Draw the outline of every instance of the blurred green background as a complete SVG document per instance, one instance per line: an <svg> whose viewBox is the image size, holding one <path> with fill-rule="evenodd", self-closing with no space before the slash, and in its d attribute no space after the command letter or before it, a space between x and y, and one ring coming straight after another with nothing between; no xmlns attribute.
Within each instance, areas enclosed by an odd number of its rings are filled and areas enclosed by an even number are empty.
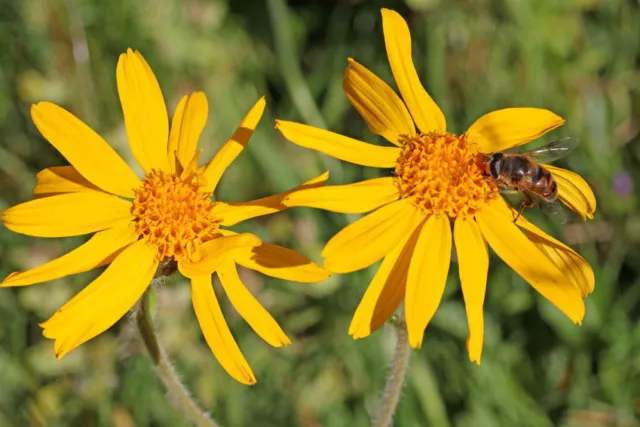
<svg viewBox="0 0 640 427"><path fill-rule="evenodd" d="M342 93L342 76L351 55L393 85L384 48L379 7L394 8L406 17L412 30L415 62L424 84L445 113L451 130L461 132L481 114L509 106L545 106L569 120L545 140L573 134L582 140L579 149L559 163L578 172L592 184L599 201L595 219L585 224L575 217L562 226L533 210L526 211L530 218L577 249L593 264L597 290L587 299L587 315L582 327L575 326L494 256L492 260L485 307L486 335L481 368L469 362L465 347L467 328L455 263L451 270L445 298L428 331L423 348L413 353L408 380L396 418L398 426L640 426L640 216L637 187L640 183L640 7L638 0L416 0L398 1L318 0L314 1L256 0L0 0L0 209L28 200L39 169L67 163L38 133L29 117L29 104L44 99L63 105L102 134L131 164L115 82L117 56L131 46L142 51L157 75L171 112L182 95L197 88L206 91L210 104L209 120L201 141L207 159L229 136L259 95L267 95L268 109L247 149L223 177L218 197L225 201L243 201L283 191L329 168L334 185L390 173L346 164L286 142L273 128L273 117L306 122L379 144ZM388 326L366 339L354 341L346 334L350 319L375 268L312 285L289 283L242 271L243 278L294 341L287 349L273 349L259 339L222 297L225 314L259 381L253 388L238 384L223 371L205 344L191 307L188 283L180 277L159 289L158 324L161 340L196 399L224 426L365 426L374 410L394 347L393 329ZM127 319L57 362L51 341L42 338L38 325L95 276L93 272L21 289L0 289L0 426L189 426L169 404L131 321ZM304 209L295 209L252 221L237 230L251 230L267 241L296 248L319 263L322 244L354 217ZM0 276L43 263L77 246L83 239L38 239L15 234L0 226Z"/></svg>

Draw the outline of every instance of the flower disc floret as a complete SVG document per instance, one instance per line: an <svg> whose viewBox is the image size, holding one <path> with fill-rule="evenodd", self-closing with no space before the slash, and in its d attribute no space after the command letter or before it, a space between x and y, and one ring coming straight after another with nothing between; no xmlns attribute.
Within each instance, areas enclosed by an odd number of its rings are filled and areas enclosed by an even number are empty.
<svg viewBox="0 0 640 427"><path fill-rule="evenodd" d="M429 214L445 214L452 218L474 216L499 190L494 183L483 176L482 156L464 135L460 136L449 133L429 133L401 137L402 150L394 170L402 198L411 198L415 204Z"/></svg>
<svg viewBox="0 0 640 427"><path fill-rule="evenodd" d="M132 213L135 217L136 232L150 243L158 248L158 256L160 260L170 258L178 260L190 257L198 248L202 244L220 236L219 229L220 220L213 215L215 203L210 200L211 193L203 191L197 175L192 175L186 178L181 177L161 171L153 170L145 176L140 187L135 190L135 197L132 207Z"/></svg>

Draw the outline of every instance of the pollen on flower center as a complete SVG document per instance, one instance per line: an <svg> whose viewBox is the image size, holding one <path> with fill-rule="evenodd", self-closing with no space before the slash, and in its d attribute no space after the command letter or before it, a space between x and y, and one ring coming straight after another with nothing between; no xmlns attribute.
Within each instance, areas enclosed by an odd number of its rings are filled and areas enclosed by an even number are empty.
<svg viewBox="0 0 640 427"><path fill-rule="evenodd" d="M461 216L473 216L489 199L497 196L498 187L494 183L483 176L482 156L464 135L428 133L401 138L402 148L395 170L398 185L403 198L412 198L415 204L428 213L437 214L445 214L453 218Z"/></svg>
<svg viewBox="0 0 640 427"><path fill-rule="evenodd" d="M202 191L197 174L192 174L185 178L160 171L153 170L145 176L140 187L136 190L131 213L135 216L136 230L142 238L158 248L158 258L163 259L172 258L178 260L188 257L203 243L220 236L219 229L220 220L215 218L212 211L216 203L210 200L211 193Z"/></svg>

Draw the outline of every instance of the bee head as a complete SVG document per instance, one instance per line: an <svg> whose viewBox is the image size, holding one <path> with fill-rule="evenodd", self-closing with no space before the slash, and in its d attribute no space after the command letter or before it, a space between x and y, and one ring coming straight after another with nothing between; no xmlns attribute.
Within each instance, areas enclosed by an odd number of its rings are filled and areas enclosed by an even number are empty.
<svg viewBox="0 0 640 427"><path fill-rule="evenodd" d="M500 176L504 154L500 152L497 152L488 157L485 164L486 173L495 179L498 179Z"/></svg>

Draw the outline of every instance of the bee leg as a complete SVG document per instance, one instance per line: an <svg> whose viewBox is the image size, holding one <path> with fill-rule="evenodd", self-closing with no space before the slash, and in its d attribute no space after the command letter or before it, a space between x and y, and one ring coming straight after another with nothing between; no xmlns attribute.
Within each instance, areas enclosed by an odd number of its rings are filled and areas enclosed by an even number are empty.
<svg viewBox="0 0 640 427"><path fill-rule="evenodd" d="M535 205L535 201L525 192L524 191L525 199L521 204L518 213L513 222L517 224L517 221L521 215L524 209L525 208L529 208L534 206Z"/></svg>

